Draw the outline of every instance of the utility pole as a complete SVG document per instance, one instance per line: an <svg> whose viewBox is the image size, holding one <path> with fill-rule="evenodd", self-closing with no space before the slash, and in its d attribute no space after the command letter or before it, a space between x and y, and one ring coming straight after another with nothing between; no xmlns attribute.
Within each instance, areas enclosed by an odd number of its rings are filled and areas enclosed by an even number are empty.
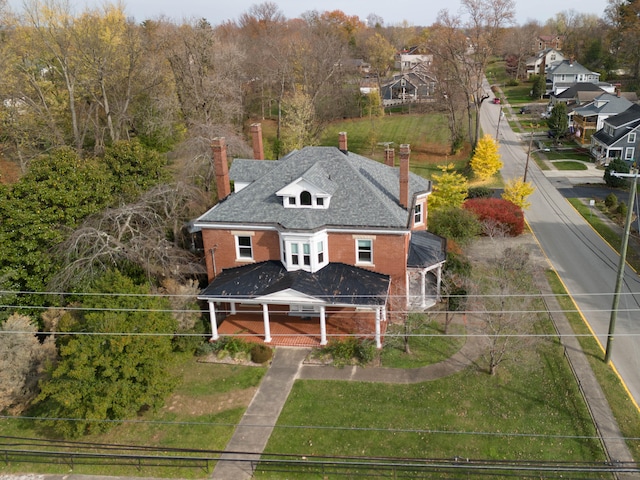
<svg viewBox="0 0 640 480"><path fill-rule="evenodd" d="M612 174L619 177L633 177L632 185L630 190L629 201L625 224L625 227L620 250L620 258L612 306L604 361L607 363L610 361L613 344L615 327L619 302L620 293L624 277L624 273L626 262L626 255L634 206L636 191L637 187L638 171L634 169L630 174L622 174L613 172Z"/></svg>
<svg viewBox="0 0 640 480"><path fill-rule="evenodd" d="M499 130L501 118L504 116L503 110L501 105L500 107L499 112L499 117L497 125L496 134L496 141L500 140L499 139Z"/></svg>
<svg viewBox="0 0 640 480"><path fill-rule="evenodd" d="M524 177L523 178L523 183L527 181L528 168L532 145L533 139L533 135L534 131L532 127L530 138L527 154L525 165Z"/></svg>

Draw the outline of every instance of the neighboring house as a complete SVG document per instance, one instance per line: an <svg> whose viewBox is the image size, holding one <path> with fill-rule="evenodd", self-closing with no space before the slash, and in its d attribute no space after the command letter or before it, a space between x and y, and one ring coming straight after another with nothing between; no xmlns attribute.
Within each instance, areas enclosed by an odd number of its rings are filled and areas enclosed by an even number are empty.
<svg viewBox="0 0 640 480"><path fill-rule="evenodd" d="M435 77L430 73L426 64L418 64L408 72L394 76L391 80L382 85L381 95L383 102L388 103L391 101L415 101L431 99L435 95L436 82Z"/></svg>
<svg viewBox="0 0 640 480"><path fill-rule="evenodd" d="M603 123L603 128L597 131L591 138L591 145L590 149L592 156L596 159L596 163L607 165L612 159L621 158L631 164L637 161L637 154L640 143L640 105L634 104L625 111L617 115L607 118Z"/></svg>
<svg viewBox="0 0 640 480"><path fill-rule="evenodd" d="M538 52L536 55L528 59L526 63L527 79L534 75L546 74L548 70L565 60L564 56L560 51L553 48L548 48Z"/></svg>
<svg viewBox="0 0 640 480"><path fill-rule="evenodd" d="M603 93L587 104L574 109L571 116L572 124L576 138L582 145L590 144L592 135L597 131L603 128L604 122L607 118L617 115L623 112L633 105L633 103L620 95L616 95L607 93Z"/></svg>
<svg viewBox="0 0 640 480"><path fill-rule="evenodd" d="M394 69L403 72L408 72L418 65L423 63L426 67L430 67L433 61L433 55L429 54L423 54L417 53L418 51L417 47L405 51L399 52L395 55Z"/></svg>
<svg viewBox="0 0 640 480"><path fill-rule="evenodd" d="M574 61L570 60L565 60L548 70L546 79L547 83L547 92L554 95L557 95L568 88L577 83L586 82L598 84L600 75L599 73L591 71Z"/></svg>
<svg viewBox="0 0 640 480"><path fill-rule="evenodd" d="M568 88L556 94L550 94L550 101L551 107L558 103L564 103L574 108L593 101L598 96L604 93L613 93L613 91L605 90L605 85L588 82L580 82L574 84Z"/></svg>
<svg viewBox="0 0 640 480"><path fill-rule="evenodd" d="M562 50L563 37L559 35L541 35L536 38L534 51L539 51L547 49L551 49Z"/></svg>
<svg viewBox="0 0 640 480"><path fill-rule="evenodd" d="M446 248L446 239L427 232L427 199L431 192L431 182L409 172L409 145L400 145L400 168L394 166L394 149L385 150L385 164L348 152L346 133L341 133L339 147L306 147L276 161L235 159L228 171L224 138L214 139L213 154L220 202L193 222L201 230L209 282L198 298L208 302L213 341L221 335L242 332L250 322L258 328L265 344L281 340L270 333L274 328L295 343L303 337L302 332L311 332L316 344L325 345L333 331L373 338L380 348L388 317L402 319L407 310L424 310L434 305L438 298ZM262 158L260 125L253 125L254 157ZM230 180L234 181L234 192L230 193Z"/></svg>

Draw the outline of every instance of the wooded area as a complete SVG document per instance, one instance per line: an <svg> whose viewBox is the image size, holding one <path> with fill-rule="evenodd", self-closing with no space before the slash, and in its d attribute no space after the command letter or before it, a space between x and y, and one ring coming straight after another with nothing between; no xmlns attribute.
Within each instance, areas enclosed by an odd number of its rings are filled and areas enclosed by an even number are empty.
<svg viewBox="0 0 640 480"><path fill-rule="evenodd" d="M438 83L430 107L447 117L452 153L466 144L476 147L480 138L479 113L488 96L481 85L490 60L504 58L513 81L523 81L525 63L541 33L563 36L563 52L610 80L617 75L628 91L636 89L640 66L640 0L612 0L602 19L570 11L557 14L545 24L513 25L514 0L462 0L463 12L456 14L443 10L434 26L386 26L382 17L362 19L339 12L307 12L299 18L287 19L271 1L253 6L236 21L215 25L203 18L178 24L164 17L133 23L118 3L77 12L64 0L28 0L21 12L13 12L0 0L0 161L18 166L18 178L0 178L0 289L4 306L0 314L0 324L18 310L32 316L32 325L22 316L11 321L28 331L94 331L102 321L125 330L120 313L62 311L54 324L47 324L47 315L28 309L76 305L103 306L113 300L87 300L81 294L92 292L149 294L191 288L203 269L185 225L216 201L210 149L212 138L225 136L230 157L251 157L246 133L251 122L269 120L276 124L276 135L265 148L271 158L278 158L294 149L318 143L324 127L336 119L385 115L379 98L361 92L361 87L378 88L394 73L394 57L397 52L416 51L433 56L431 69ZM156 369L173 345L164 337L156 346L162 356L139 349L139 364L147 364L149 373L143 404L99 414L117 418L136 413L129 408L156 405L171 383ZM35 355L37 367L18 369L31 372L29 381L0 406L19 410L24 399L33 399L44 355ZM64 382L46 388L38 400L60 417L87 414L64 410ZM57 377L64 380L75 353L84 348L96 350L96 339L60 342L62 359ZM195 321L179 326L169 316L158 313L155 327L164 333L197 329ZM90 424L83 424L62 434L77 435L92 430ZM110 354L118 354L125 347L113 341ZM164 308L162 302L148 301L148 309ZM123 360L121 372L131 367ZM105 409L104 404L86 408Z"/></svg>

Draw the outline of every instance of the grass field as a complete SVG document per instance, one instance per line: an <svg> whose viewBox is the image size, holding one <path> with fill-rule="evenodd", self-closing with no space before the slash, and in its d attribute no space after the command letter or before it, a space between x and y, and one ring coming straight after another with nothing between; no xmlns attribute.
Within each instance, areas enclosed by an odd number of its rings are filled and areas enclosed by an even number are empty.
<svg viewBox="0 0 640 480"><path fill-rule="evenodd" d="M267 447L266 451L304 455L343 455L418 458L450 458L454 456L491 459L572 460L603 461L604 456L588 412L564 358L561 345L550 337L499 368L497 375L491 376L475 367L445 378L411 385L395 385L330 381L297 381ZM257 478L278 478L258 470ZM548 323L543 331L551 332Z"/></svg>

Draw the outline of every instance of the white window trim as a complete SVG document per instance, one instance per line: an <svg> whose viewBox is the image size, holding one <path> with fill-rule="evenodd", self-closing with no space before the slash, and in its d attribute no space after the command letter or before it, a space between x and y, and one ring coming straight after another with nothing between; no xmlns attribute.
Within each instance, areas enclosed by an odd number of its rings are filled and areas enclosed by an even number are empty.
<svg viewBox="0 0 640 480"><path fill-rule="evenodd" d="M633 147L629 147L625 149L625 160L633 160L635 155L635 148Z"/></svg>
<svg viewBox="0 0 640 480"><path fill-rule="evenodd" d="M253 232L232 232L234 236L235 247L236 251L236 261L241 262L254 262L254 254L253 236L256 234ZM244 237L249 238L249 245L251 256L241 256L241 248L239 240L240 237ZM246 246L242 246L242 248L247 248Z"/></svg>
<svg viewBox="0 0 640 480"><path fill-rule="evenodd" d="M636 141L636 132L630 132L628 135L628 140L627 138L628 143L635 143Z"/></svg>
<svg viewBox="0 0 640 480"><path fill-rule="evenodd" d="M300 234L286 235L281 233L281 261L288 271L305 270L313 273L321 269L329 263L328 235L326 231L322 231L311 235ZM298 250L298 264L293 264L293 255L294 245L296 245ZM320 243L322 244L323 262L319 262L318 258L320 251L318 247ZM305 256L309 256L309 266L304 263ZM305 254L305 246L308 246L309 253Z"/></svg>
<svg viewBox="0 0 640 480"><path fill-rule="evenodd" d="M354 236L355 245L356 265L361 265L374 266L374 249L373 247L374 243L374 239L370 237L358 237ZM371 261L364 261L360 259L360 250L359 241L370 241L370 253Z"/></svg>
<svg viewBox="0 0 640 480"><path fill-rule="evenodd" d="M413 218L414 225L423 225L424 223L424 204L421 202L417 202L414 207ZM417 217L419 217L417 222L416 219Z"/></svg>

